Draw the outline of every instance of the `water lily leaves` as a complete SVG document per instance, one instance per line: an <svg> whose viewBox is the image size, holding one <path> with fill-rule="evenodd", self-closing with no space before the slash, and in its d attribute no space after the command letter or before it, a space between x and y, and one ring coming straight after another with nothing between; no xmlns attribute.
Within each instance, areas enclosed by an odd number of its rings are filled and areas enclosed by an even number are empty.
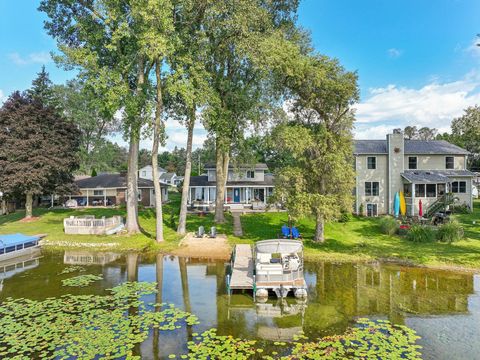
<svg viewBox="0 0 480 360"><path fill-rule="evenodd" d="M80 266L68 266L70 267L66 267L63 271L59 273L59 275L68 274L75 272L83 272L87 270L84 267Z"/></svg>
<svg viewBox="0 0 480 360"><path fill-rule="evenodd" d="M140 359L132 353L135 345L146 340L149 332L154 326L165 331L174 330L181 324L198 323L198 319L191 314L175 308L170 305L153 309L140 300L141 295L156 293L156 283L125 283L110 290L110 294L105 296L83 295L65 295L58 298L50 298L40 301L25 299L6 299L0 308L0 359L30 359L35 358L58 359L92 359L96 358L109 359ZM66 280L76 279L75 284L81 281L77 277Z"/></svg>
<svg viewBox="0 0 480 360"><path fill-rule="evenodd" d="M104 279L102 275L98 275L89 274L85 275L81 275L74 277L62 280L62 286L79 287L83 287L87 286L96 281Z"/></svg>

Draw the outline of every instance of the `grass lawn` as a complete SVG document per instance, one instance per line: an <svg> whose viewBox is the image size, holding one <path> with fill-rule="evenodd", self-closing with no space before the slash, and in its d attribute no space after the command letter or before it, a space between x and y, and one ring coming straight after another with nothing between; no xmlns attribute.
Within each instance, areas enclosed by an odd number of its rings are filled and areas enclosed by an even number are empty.
<svg viewBox="0 0 480 360"><path fill-rule="evenodd" d="M169 195L169 202L163 207L164 219L164 235L166 241L162 244L156 244L154 240L155 228L155 212L150 209L139 210L139 221L144 233L130 236L124 235L99 236L91 235L65 235L63 229L63 219L69 216L86 215L94 215L98 218L103 216L108 217L115 215L126 215L124 208L116 208L60 209L49 210L40 208L34 209L34 216L41 217L37 220L30 222L20 222L24 215L24 211L20 211L4 216L0 216L0 234L14 233L21 232L29 235L40 234L48 234L45 240L51 244L53 248L69 248L73 246L86 246L101 250L109 249L118 251L139 250L161 250L168 251L177 247L180 238L176 233L176 227L178 223L178 213L181 195L172 191ZM201 224L207 229L214 225L212 213L202 217L195 215L189 215L187 223L187 231L195 231ZM219 233L233 234L232 216L228 215L226 223L216 227ZM175 213L173 223L171 213Z"/></svg>
<svg viewBox="0 0 480 360"><path fill-rule="evenodd" d="M305 255L311 258L319 258L337 261L381 259L391 259L407 261L411 263L439 267L457 267L480 268L480 200L475 200L474 213L454 215L463 225L465 230L465 239L453 244L437 243L412 243L401 237L381 234L378 218L354 217L351 221L344 223L335 222L327 224L325 229L326 239L325 243L319 244L307 239L313 238L315 224L313 220L304 219L296 224L302 233L305 240ZM250 214L242 217L242 222L245 239L254 241L276 237L282 225L287 223L287 213L263 213L261 214Z"/></svg>
<svg viewBox="0 0 480 360"><path fill-rule="evenodd" d="M463 224L466 238L453 244L433 243L418 244L410 242L401 237L381 234L378 218L353 217L349 222L343 223L332 222L326 225L326 241L322 244L313 243L314 220L305 219L296 223L305 238L305 253L306 257L337 261L349 261L387 259L407 261L416 264L440 267L463 267L480 269L480 201L476 200L473 213L454 216ZM19 232L27 234L35 234L44 233L48 234L47 240L58 248L89 244L97 249L109 249L118 251L131 250L159 250L168 251L177 247L180 239L175 230L178 223L178 210L180 202L180 193L169 193L169 203L164 205L165 242L159 246L154 242L155 216L151 209L141 210L139 214L143 233L131 236L101 236L65 235L63 231L63 218L73 215L88 214L98 216L125 215L125 209L112 209L96 208L77 210L57 210L35 209L34 216L41 216L38 220L28 223L18 221L23 217L23 211L0 217L0 234ZM230 243L252 243L259 240L277 237L282 225L287 222L287 213L274 213L258 213L245 215L241 217L244 236L239 238L233 236L232 216L226 214L226 224L217 225L218 232L228 234ZM208 232L209 227L214 225L212 213L204 216L189 215L187 223L187 231L194 231L202 224ZM172 212L175 216L172 223Z"/></svg>

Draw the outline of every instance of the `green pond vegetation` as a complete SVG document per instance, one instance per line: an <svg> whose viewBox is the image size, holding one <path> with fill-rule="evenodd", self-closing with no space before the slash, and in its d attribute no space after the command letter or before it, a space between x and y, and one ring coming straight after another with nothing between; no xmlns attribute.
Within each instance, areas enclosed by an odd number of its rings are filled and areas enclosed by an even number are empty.
<svg viewBox="0 0 480 360"><path fill-rule="evenodd" d="M84 287L89 285L96 281L102 280L104 276L100 275L87 274L85 275L81 275L74 277L62 280L62 286L79 287Z"/></svg>
<svg viewBox="0 0 480 360"><path fill-rule="evenodd" d="M464 230L464 238L453 243L439 242L414 243L401 236L384 234L382 230L382 218L348 217L348 221L327 223L325 231L326 239L325 243L319 244L312 241L315 225L314 219L302 219L296 223L304 239L306 256L313 259L337 261L364 261L382 259L406 261L412 264L440 267L451 267L480 268L480 200L476 200L473 213L453 215ZM63 218L73 215L94 215L98 217L104 216L121 215L125 216L125 210L121 208L111 209L95 208L76 210L59 210L35 209L34 215L41 217L34 222L24 223L19 221L23 216L22 211L0 217L0 233L22 232L28 234L48 233L46 242L54 248L61 249L85 246L100 250L129 251L171 251L177 247L180 239L176 232L180 194L172 191L169 195L170 201L164 205L165 243L157 245L152 238L155 230L155 215L152 209L141 209L139 214L144 233L131 236L105 236L65 235L63 231ZM269 212L263 213L247 214L241 217L243 232L243 237L234 237L233 232L233 221L231 216L227 214L225 223L217 226L218 233L226 233L231 244L240 243L252 243L259 240L277 237L282 225L287 223L288 217L286 212ZM189 214L187 224L187 231L195 231L201 224L207 229L214 225L213 214L198 215Z"/></svg>
<svg viewBox="0 0 480 360"><path fill-rule="evenodd" d="M184 324L192 325L197 323L197 318L193 315L166 304L154 304L148 307L139 297L156 292L156 283L138 282L130 282L118 286L110 290L109 294L104 296L92 295L67 295L57 298L48 298L42 301L10 298L0 304L0 359L30 359L34 358L65 359L71 358L82 359L104 358L113 359L124 357L128 359L137 359L133 352L134 346L147 339L150 329L154 328L166 331L172 331Z"/></svg>
<svg viewBox="0 0 480 360"><path fill-rule="evenodd" d="M147 339L152 329L171 332L186 326L198 325L198 318L193 314L180 310L171 304L159 303L146 303L140 297L157 293L157 284L153 282L127 282L108 290L107 295L65 295L57 298L53 297L38 301L21 298L17 299L8 298L0 306L0 358L5 359L29 359L34 358L57 359L115 359L119 358L136 359L135 347ZM418 359L420 346L416 344L418 337L414 331L404 326L394 325L384 320L371 321L367 319L359 319L353 327L344 334L316 339L307 339L302 333L296 336L293 343L273 342L266 348L257 345L257 341L217 334L217 329L208 329L201 334L193 333L193 340L186 343L186 353L172 354L168 358L197 359L331 359L360 358L367 359L390 358Z"/></svg>

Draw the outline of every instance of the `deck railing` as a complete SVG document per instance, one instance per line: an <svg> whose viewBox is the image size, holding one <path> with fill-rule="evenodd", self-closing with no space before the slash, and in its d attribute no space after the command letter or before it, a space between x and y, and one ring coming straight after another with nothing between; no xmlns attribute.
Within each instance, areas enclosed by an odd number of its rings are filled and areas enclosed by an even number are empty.
<svg viewBox="0 0 480 360"><path fill-rule="evenodd" d="M121 216L114 216L110 218L105 218L97 219L89 217L72 217L64 219L64 229L66 234L94 234L98 235L105 234L107 230L118 226L124 222Z"/></svg>

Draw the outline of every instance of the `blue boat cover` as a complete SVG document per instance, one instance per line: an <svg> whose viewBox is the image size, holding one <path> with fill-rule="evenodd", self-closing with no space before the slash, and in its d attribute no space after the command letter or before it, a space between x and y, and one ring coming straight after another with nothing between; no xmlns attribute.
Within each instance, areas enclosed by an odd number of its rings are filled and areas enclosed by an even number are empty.
<svg viewBox="0 0 480 360"><path fill-rule="evenodd" d="M5 247L17 245L21 245L21 244L39 240L39 236L30 236L18 233L16 234L0 235L0 247L6 246Z"/></svg>
<svg viewBox="0 0 480 360"><path fill-rule="evenodd" d="M290 237L290 230L288 226L287 225L283 225L281 229L282 236L286 238Z"/></svg>

